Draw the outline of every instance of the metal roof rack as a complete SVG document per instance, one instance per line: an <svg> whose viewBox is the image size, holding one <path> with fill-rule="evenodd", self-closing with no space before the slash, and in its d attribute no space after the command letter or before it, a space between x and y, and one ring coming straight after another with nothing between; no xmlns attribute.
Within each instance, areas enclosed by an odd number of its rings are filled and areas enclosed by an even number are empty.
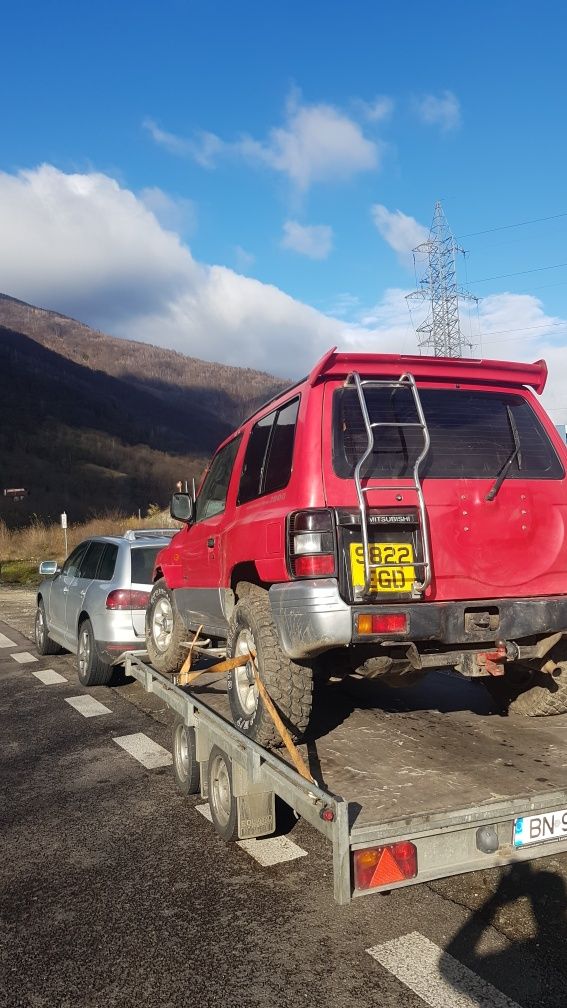
<svg viewBox="0 0 567 1008"><path fill-rule="evenodd" d="M180 529L171 527L169 528L154 528L134 530L129 530L124 533L124 538L130 541L134 541L138 539L157 537L172 537Z"/></svg>

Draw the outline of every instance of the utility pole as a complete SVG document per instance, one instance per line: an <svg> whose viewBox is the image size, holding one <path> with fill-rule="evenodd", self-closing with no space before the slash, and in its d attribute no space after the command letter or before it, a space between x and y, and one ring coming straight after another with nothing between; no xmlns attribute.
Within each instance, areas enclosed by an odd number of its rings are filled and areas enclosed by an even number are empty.
<svg viewBox="0 0 567 1008"><path fill-rule="evenodd" d="M456 273L456 253L466 253L457 245L445 217L441 203L437 200L428 240L414 248L414 264L416 254L426 255L428 263L427 275L420 281L418 289L405 297L407 301L424 302L429 301L430 310L426 318L416 330L420 352L429 350L434 356L463 357L463 346L467 347L468 353L472 352L472 344L465 342L461 332L459 313L460 300L478 303L478 298L458 287Z"/></svg>

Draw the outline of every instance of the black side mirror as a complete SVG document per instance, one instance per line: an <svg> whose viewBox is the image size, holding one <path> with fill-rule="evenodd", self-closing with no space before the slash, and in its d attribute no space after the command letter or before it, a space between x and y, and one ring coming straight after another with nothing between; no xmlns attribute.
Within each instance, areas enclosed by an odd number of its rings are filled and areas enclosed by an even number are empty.
<svg viewBox="0 0 567 1008"><path fill-rule="evenodd" d="M187 493L174 493L171 499L170 508L170 513L171 517L178 520L189 524L193 521L194 511L194 506L192 497Z"/></svg>

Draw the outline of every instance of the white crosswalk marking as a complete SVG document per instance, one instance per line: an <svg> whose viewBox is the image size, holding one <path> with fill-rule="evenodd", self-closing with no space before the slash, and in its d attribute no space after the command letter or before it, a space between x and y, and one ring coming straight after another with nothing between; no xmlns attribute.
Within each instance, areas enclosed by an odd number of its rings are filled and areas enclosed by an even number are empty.
<svg viewBox="0 0 567 1008"><path fill-rule="evenodd" d="M38 661L36 657L29 652L19 652L21 653L12 654L11 656L14 660L20 664L34 663Z"/></svg>
<svg viewBox="0 0 567 1008"><path fill-rule="evenodd" d="M17 647L18 645L7 637L4 634L0 633L0 648L4 648Z"/></svg>
<svg viewBox="0 0 567 1008"><path fill-rule="evenodd" d="M88 718L109 713L112 711L93 697L88 695L82 695L74 697L65 698L67 703L84 716Z"/></svg>
<svg viewBox="0 0 567 1008"><path fill-rule="evenodd" d="M172 761L172 756L170 752L143 733L135 733L133 734L114 738L113 741L125 750L146 768L151 769L164 766L171 765Z"/></svg>
<svg viewBox="0 0 567 1008"><path fill-rule="evenodd" d="M366 950L368 953L432 1008L520 1008L519 1005L418 932L414 932Z"/></svg>
<svg viewBox="0 0 567 1008"><path fill-rule="evenodd" d="M240 840L236 844L248 853L263 867L270 867L276 864L306 856L308 852L284 836L255 839ZM212 821L209 803L195 807L208 821Z"/></svg>
<svg viewBox="0 0 567 1008"><path fill-rule="evenodd" d="M63 676L57 672L51 669L33 671L32 674L42 683L46 685L50 685L69 681Z"/></svg>

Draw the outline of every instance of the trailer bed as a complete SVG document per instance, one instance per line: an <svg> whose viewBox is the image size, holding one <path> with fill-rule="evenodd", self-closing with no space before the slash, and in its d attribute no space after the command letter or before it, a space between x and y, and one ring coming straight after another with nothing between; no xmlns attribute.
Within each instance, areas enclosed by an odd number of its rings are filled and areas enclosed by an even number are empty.
<svg viewBox="0 0 567 1008"><path fill-rule="evenodd" d="M267 752L236 730L230 717L225 677L206 673L189 688L175 687L135 658L128 669L148 688L158 692L183 717L185 702L191 724L192 710L204 726L210 713L217 739L224 737L231 742L233 757L250 767L253 753L259 781L263 773L270 787L333 842L335 897L341 904L362 893L353 888L352 852L373 846L409 840L417 847L419 870L416 882L567 851L567 836L518 848L512 843L516 817L567 810L567 715L548 718L503 717L497 713L484 686L445 672L433 672L412 689L392 690L373 681L352 678L318 685L310 738L300 749L318 786L310 789L287 761L285 750ZM497 851L480 850L477 831L487 824L497 838ZM333 823L320 823L319 812L326 802L335 811ZM398 881L391 888L412 883Z"/></svg>

